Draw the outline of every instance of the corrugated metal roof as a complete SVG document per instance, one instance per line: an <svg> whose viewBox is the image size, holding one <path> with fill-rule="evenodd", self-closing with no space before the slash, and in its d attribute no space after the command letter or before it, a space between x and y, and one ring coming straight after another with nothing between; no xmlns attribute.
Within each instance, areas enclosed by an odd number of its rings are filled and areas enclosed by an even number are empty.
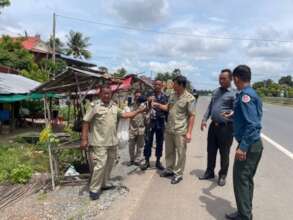
<svg viewBox="0 0 293 220"><path fill-rule="evenodd" d="M40 85L40 83L38 82L19 75L3 73L0 73L0 94L21 94L30 93L30 91L34 89Z"/></svg>

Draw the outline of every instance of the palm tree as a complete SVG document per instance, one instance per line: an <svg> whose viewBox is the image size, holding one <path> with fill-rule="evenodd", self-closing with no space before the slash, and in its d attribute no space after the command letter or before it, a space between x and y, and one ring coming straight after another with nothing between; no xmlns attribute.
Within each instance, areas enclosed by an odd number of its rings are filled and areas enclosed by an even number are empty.
<svg viewBox="0 0 293 220"><path fill-rule="evenodd" d="M10 0L0 0L0 8L2 8L6 7L10 5ZM1 10L0 13L1 15Z"/></svg>
<svg viewBox="0 0 293 220"><path fill-rule="evenodd" d="M63 54L64 52L64 44L59 38L55 38L55 49L57 53ZM53 37L51 36L48 42L47 41L47 45L51 48L49 49L53 49Z"/></svg>
<svg viewBox="0 0 293 220"><path fill-rule="evenodd" d="M90 46L89 39L91 38L87 37L83 37L82 33L73 31L71 31L70 30L69 35L66 36L68 40L67 45L66 54L75 58L80 58L89 59L91 56L91 54L89 50L86 48Z"/></svg>

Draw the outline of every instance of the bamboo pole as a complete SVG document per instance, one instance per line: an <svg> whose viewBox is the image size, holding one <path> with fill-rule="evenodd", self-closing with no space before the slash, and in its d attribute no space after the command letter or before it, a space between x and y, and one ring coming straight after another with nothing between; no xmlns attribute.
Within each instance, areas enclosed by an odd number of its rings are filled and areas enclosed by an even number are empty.
<svg viewBox="0 0 293 220"><path fill-rule="evenodd" d="M53 164L52 154L51 147L51 143L49 138L48 145L49 159L51 175L51 179L52 189L55 190L55 178ZM45 116L48 113L46 120L46 127L50 126L51 122L51 117L49 108L48 103L47 97L45 97L44 100L45 112Z"/></svg>

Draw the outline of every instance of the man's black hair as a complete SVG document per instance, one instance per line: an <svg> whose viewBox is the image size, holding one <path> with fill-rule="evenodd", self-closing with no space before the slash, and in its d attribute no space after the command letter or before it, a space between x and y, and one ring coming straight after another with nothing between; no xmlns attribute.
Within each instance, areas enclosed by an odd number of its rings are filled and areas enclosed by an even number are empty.
<svg viewBox="0 0 293 220"><path fill-rule="evenodd" d="M233 71L233 75L234 77L238 77L241 81L246 82L250 82L251 78L251 70L249 66L245 65L240 65L236 67Z"/></svg>
<svg viewBox="0 0 293 220"><path fill-rule="evenodd" d="M109 89L111 92L112 94L112 90L110 86L108 85L106 85L101 88L101 92L103 92L105 90Z"/></svg>
<svg viewBox="0 0 293 220"><path fill-rule="evenodd" d="M227 72L229 76L230 79L232 79L232 71L230 69L226 68L224 69L223 70L222 68L221 73Z"/></svg>
<svg viewBox="0 0 293 220"><path fill-rule="evenodd" d="M176 76L173 80L173 82L175 82L179 85L185 88L186 88L188 81L186 77L181 75Z"/></svg>
<svg viewBox="0 0 293 220"><path fill-rule="evenodd" d="M136 89L134 93L135 94L139 93L142 94L142 90L138 89Z"/></svg>

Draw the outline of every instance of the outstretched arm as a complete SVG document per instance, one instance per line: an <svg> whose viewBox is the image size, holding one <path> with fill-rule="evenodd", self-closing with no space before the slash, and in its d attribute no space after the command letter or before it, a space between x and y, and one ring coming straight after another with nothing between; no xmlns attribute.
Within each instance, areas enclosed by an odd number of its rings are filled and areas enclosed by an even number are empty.
<svg viewBox="0 0 293 220"><path fill-rule="evenodd" d="M167 111L169 110L169 105L167 104L161 104L157 102L152 101L154 102L152 102L152 107L155 108L159 108L160 110Z"/></svg>
<svg viewBox="0 0 293 220"><path fill-rule="evenodd" d="M144 107L145 108L140 108L132 112L127 112L121 113L121 117L127 119L128 118L132 118L136 116L138 114L145 111L146 108Z"/></svg>

